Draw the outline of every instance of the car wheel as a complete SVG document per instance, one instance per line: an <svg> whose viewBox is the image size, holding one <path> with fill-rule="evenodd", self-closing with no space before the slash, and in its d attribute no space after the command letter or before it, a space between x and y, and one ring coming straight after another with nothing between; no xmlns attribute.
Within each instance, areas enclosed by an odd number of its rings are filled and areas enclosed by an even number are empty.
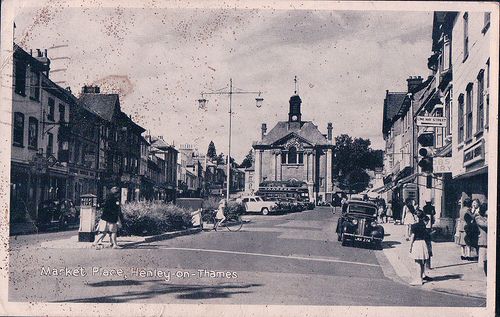
<svg viewBox="0 0 500 317"><path fill-rule="evenodd" d="M263 216L264 215L268 215L269 213L269 209L267 208L262 208L261 212Z"/></svg>
<svg viewBox="0 0 500 317"><path fill-rule="evenodd" d="M381 241L377 241L375 242L374 243L374 249L379 250L383 250L382 242Z"/></svg>

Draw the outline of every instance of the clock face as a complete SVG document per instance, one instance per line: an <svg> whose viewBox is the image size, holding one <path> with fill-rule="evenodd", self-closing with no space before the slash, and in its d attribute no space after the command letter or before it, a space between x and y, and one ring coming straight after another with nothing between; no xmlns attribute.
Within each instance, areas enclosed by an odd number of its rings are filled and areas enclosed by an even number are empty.
<svg viewBox="0 0 500 317"><path fill-rule="evenodd" d="M293 115L292 117L292 121L296 121L297 119L297 115Z"/></svg>

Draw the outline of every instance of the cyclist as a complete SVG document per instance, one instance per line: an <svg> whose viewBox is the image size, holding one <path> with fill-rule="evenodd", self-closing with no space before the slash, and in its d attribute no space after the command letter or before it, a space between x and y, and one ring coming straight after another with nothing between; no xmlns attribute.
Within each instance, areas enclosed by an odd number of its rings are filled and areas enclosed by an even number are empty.
<svg viewBox="0 0 500 317"><path fill-rule="evenodd" d="M219 203L219 205L215 217L217 221L217 223L215 226L215 230L217 230L217 228L226 218L224 212L226 208L227 204L225 199L223 197Z"/></svg>

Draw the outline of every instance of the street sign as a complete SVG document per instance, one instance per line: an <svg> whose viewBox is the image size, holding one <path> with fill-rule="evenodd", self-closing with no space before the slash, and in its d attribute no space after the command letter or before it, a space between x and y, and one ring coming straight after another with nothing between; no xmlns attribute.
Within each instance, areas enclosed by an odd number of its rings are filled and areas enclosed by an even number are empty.
<svg viewBox="0 0 500 317"><path fill-rule="evenodd" d="M51 155L47 158L47 162L48 166L52 167L53 166L57 163L57 159L52 155Z"/></svg>
<svg viewBox="0 0 500 317"><path fill-rule="evenodd" d="M450 157L434 157L433 160L433 172L436 173L452 173L452 158Z"/></svg>
<svg viewBox="0 0 500 317"><path fill-rule="evenodd" d="M417 123L416 121L417 126L438 127L445 128L446 126L447 121L446 117L442 117L422 116L417 116Z"/></svg>

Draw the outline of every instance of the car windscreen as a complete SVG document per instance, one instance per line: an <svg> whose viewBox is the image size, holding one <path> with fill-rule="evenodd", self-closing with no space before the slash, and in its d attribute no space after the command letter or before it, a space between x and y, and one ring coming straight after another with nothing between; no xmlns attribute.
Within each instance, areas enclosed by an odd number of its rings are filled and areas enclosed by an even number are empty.
<svg viewBox="0 0 500 317"><path fill-rule="evenodd" d="M348 212L353 213L363 214L365 215L374 216L376 213L376 208L369 206L358 204L349 204L348 208Z"/></svg>

